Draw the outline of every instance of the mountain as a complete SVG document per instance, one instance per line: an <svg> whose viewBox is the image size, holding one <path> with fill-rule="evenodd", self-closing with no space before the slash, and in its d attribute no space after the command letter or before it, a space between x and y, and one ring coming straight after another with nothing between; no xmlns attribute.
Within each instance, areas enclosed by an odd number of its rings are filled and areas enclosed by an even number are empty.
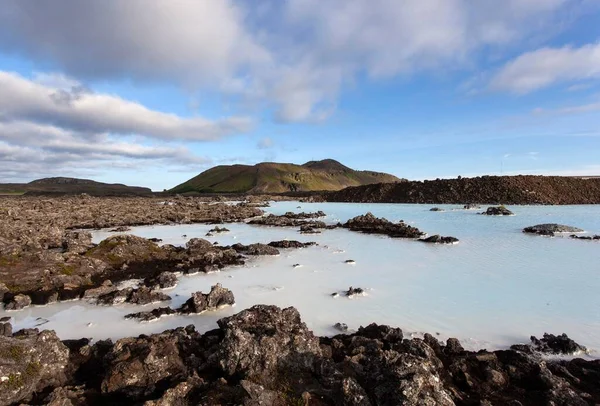
<svg viewBox="0 0 600 406"><path fill-rule="evenodd" d="M369 171L357 171L347 167L332 159L317 161L311 161L301 165L286 163L277 163L267 162L254 165L228 165L216 166L173 188L169 192L178 193L194 192L205 193L281 193L293 191L324 191L339 190L349 186L355 186L385 182L398 182L403 181L392 175Z"/></svg>
<svg viewBox="0 0 600 406"><path fill-rule="evenodd" d="M333 202L396 203L463 204L467 203L534 204L600 204L600 178L594 177L585 178L579 177L521 175L517 176L485 176L472 178L440 179L428 181L410 181L394 184L375 184L348 188L338 191L324 194L325 200Z"/></svg>
<svg viewBox="0 0 600 406"><path fill-rule="evenodd" d="M47 195L79 194L84 193L96 196L138 195L149 195L153 193L149 188L130 186L119 184L109 184L86 179L59 177L52 177L35 180L31 182L23 184L0 184L0 194L8 194Z"/></svg>

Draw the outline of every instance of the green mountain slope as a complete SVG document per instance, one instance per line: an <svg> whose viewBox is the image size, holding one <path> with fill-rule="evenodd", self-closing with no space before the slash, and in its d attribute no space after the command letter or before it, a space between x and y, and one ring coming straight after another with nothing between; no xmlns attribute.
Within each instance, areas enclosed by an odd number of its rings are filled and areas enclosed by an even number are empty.
<svg viewBox="0 0 600 406"><path fill-rule="evenodd" d="M218 166L210 169L183 183L173 188L169 192L178 193L194 192L205 193L280 193L292 191L306 191L339 190L349 186L356 186L377 183L398 182L402 180L390 174L367 171L357 171L347 167L334 160L310 161L303 165L299 165L284 163L261 163L253 166L245 165Z"/></svg>
<svg viewBox="0 0 600 406"><path fill-rule="evenodd" d="M129 186L121 184L108 184L87 179L58 177L35 180L31 182L23 184L0 184L0 195L22 194L33 195L66 195L86 193L90 195L100 196L139 195L151 195L152 191L148 188L143 187Z"/></svg>

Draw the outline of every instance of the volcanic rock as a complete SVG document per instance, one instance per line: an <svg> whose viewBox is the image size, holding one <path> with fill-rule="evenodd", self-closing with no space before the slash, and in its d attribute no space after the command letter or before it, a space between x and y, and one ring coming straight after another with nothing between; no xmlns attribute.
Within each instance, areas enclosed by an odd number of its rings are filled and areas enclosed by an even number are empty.
<svg viewBox="0 0 600 406"><path fill-rule="evenodd" d="M499 206L495 207L488 207L486 211L480 214L487 215L502 216L509 215L513 215L513 213L505 207L503 206Z"/></svg>
<svg viewBox="0 0 600 406"><path fill-rule="evenodd" d="M229 289L223 288L221 284L216 284L211 289L211 291L207 294L200 292L193 293L191 298L186 301L179 310L179 312L184 314L195 313L200 313L209 310L215 310L226 305L233 305L235 302L233 293Z"/></svg>
<svg viewBox="0 0 600 406"><path fill-rule="evenodd" d="M369 212L367 214L355 217L347 221L343 226L353 231L358 231L371 234L383 234L397 238L418 238L425 234L418 229L418 228L410 226L401 221L398 223L393 223L384 218L378 218Z"/></svg>
<svg viewBox="0 0 600 406"><path fill-rule="evenodd" d="M247 255L278 255L281 253L277 249L272 246L260 243L258 243L247 245L239 244L234 244L231 248L233 248L236 252L241 253Z"/></svg>
<svg viewBox="0 0 600 406"><path fill-rule="evenodd" d="M549 224L540 224L524 228L522 232L528 233L532 233L542 235L554 235L554 233L570 233L583 232L584 230L575 227L551 223Z"/></svg>
<svg viewBox="0 0 600 406"><path fill-rule="evenodd" d="M280 241L274 241L269 243L268 245L275 248L289 249L290 248L305 248L311 246L316 245L316 242L311 242L303 243L298 241L292 240L282 240Z"/></svg>
<svg viewBox="0 0 600 406"><path fill-rule="evenodd" d="M433 235L424 239L420 239L418 240L426 243L443 244L455 244L459 242L457 238L449 236L443 237L439 235Z"/></svg>
<svg viewBox="0 0 600 406"><path fill-rule="evenodd" d="M30 297L27 295L22 294L18 294L11 298L5 305L5 310L20 310L31 305L32 301Z"/></svg>
<svg viewBox="0 0 600 406"><path fill-rule="evenodd" d="M161 289L170 288L176 286L178 281L177 276L173 272L165 271L144 280L144 284L148 287L152 289Z"/></svg>

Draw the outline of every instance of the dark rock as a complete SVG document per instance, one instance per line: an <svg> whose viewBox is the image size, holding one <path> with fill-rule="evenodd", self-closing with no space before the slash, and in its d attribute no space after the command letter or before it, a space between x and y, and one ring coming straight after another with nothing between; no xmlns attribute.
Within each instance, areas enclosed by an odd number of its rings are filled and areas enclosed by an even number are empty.
<svg viewBox="0 0 600 406"><path fill-rule="evenodd" d="M314 213L298 213L288 212L280 216L271 214L266 216L253 219L248 222L248 224L284 227L295 227L305 225L312 225L312 228L325 228L325 223L321 221L315 221L311 219L327 216L321 211Z"/></svg>
<svg viewBox="0 0 600 406"><path fill-rule="evenodd" d="M101 392L118 394L132 398L137 398L147 396L155 392L159 386L163 388L173 385L185 378L197 364L191 349L195 347L199 336L192 326L180 328L149 336L141 336L137 338L125 338L117 341L112 348L104 358L104 365L105 373L101 385Z"/></svg>
<svg viewBox="0 0 600 406"><path fill-rule="evenodd" d="M281 309L275 306L256 305L235 315L219 320L218 324L224 336L216 353L209 358L222 369L227 376L237 376L244 379L259 378L263 382L272 380L281 370L289 375L312 370L313 363L317 357L322 356L319 341L301 320L298 311L294 308Z"/></svg>
<svg viewBox="0 0 600 406"><path fill-rule="evenodd" d="M305 248L311 246L316 245L316 242L311 242L303 243L298 241L292 240L282 240L280 241L274 241L269 243L268 245L275 248L287 249L292 248Z"/></svg>
<svg viewBox="0 0 600 406"><path fill-rule="evenodd" d="M335 329L341 331L341 332L345 332L348 331L348 327L346 323L339 323L339 322L334 325L334 327Z"/></svg>
<svg viewBox="0 0 600 406"><path fill-rule="evenodd" d="M277 249L269 245L258 243L247 245L239 244L234 244L231 248L233 248L236 252L241 253L247 255L278 255L281 253Z"/></svg>
<svg viewBox="0 0 600 406"><path fill-rule="evenodd" d="M143 286L133 291L127 301L128 302L133 304L144 305L158 302L171 300L171 297L161 292L154 291L147 287Z"/></svg>
<svg viewBox="0 0 600 406"><path fill-rule="evenodd" d="M573 340L569 338L566 334L556 335L544 333L543 337L539 339L534 336L531 336L531 345L533 350L539 352L553 354L557 354L572 355L581 352L585 352L587 351L586 347L580 345Z"/></svg>
<svg viewBox="0 0 600 406"><path fill-rule="evenodd" d="M344 263L349 264L355 264L356 262L356 261L352 259L347 259L349 260L345 260Z"/></svg>
<svg viewBox="0 0 600 406"><path fill-rule="evenodd" d="M458 239L454 237L448 236L443 237L439 235L435 235L422 239L418 240L426 243L443 244L455 244L459 242L459 240Z"/></svg>
<svg viewBox="0 0 600 406"><path fill-rule="evenodd" d="M513 213L505 207L503 206L499 206L495 207L488 207L486 211L480 214L487 215L492 215L496 216L503 215L513 215Z"/></svg>
<svg viewBox="0 0 600 406"><path fill-rule="evenodd" d="M313 225L309 225L307 224L301 226L299 232L305 234L319 234L322 232L319 230L314 228Z"/></svg>
<svg viewBox="0 0 600 406"><path fill-rule="evenodd" d="M229 305L233 305L235 302L233 293L229 289L223 288L221 284L217 284L212 287L210 292L207 294L200 292L193 293L191 298L186 301L178 311L183 314L196 313L200 313L209 310L215 310L223 306Z"/></svg>
<svg viewBox="0 0 600 406"><path fill-rule="evenodd" d="M167 307L161 307L148 311L138 312L125 315L125 319L137 319L142 322L147 322L159 319L163 316L179 314L178 310Z"/></svg>
<svg viewBox="0 0 600 406"><path fill-rule="evenodd" d="M161 289L170 288L176 286L178 281L177 277L173 272L165 271L144 280L144 285L152 289Z"/></svg>
<svg viewBox="0 0 600 406"><path fill-rule="evenodd" d="M84 293L83 297L86 299L92 299L112 293L116 292L118 290L116 286L114 286L110 280L105 280L102 285L96 288L87 289Z"/></svg>
<svg viewBox="0 0 600 406"><path fill-rule="evenodd" d="M580 236L573 234L569 236L571 237L569 238L578 239L592 241L596 241L600 240L600 235L588 236Z"/></svg>
<svg viewBox="0 0 600 406"><path fill-rule="evenodd" d="M6 405L29 400L34 392L42 392L47 388L61 386L66 382L65 370L69 357L69 350L61 342L53 331L45 331L39 332L34 329L31 330L23 330L12 337L0 336L0 376L2 380L0 384L0 403Z"/></svg>
<svg viewBox="0 0 600 406"><path fill-rule="evenodd" d="M11 323L7 321L8 322L0 322L0 336L11 337L13 332Z"/></svg>
<svg viewBox="0 0 600 406"><path fill-rule="evenodd" d="M32 301L30 296L22 294L17 294L8 301L5 305L5 310L20 310L31 305Z"/></svg>
<svg viewBox="0 0 600 406"><path fill-rule="evenodd" d="M143 305L163 301L172 300L169 296L161 292L154 291L145 286L136 289L132 288L127 288L110 292L106 294L100 295L97 299L97 303L105 305L115 305L123 303L129 303Z"/></svg>
<svg viewBox="0 0 600 406"><path fill-rule="evenodd" d="M465 205L464 204L463 209L467 210L478 209L482 208L480 206L480 205L472 203L470 203Z"/></svg>
<svg viewBox="0 0 600 406"><path fill-rule="evenodd" d="M342 227L355 231L372 234L383 234L397 238L418 238L425 234L418 229L408 225L403 222L393 223L383 218L377 218L370 212L364 215L348 220Z"/></svg>
<svg viewBox="0 0 600 406"><path fill-rule="evenodd" d="M580 229L575 227L565 225L555 224L540 224L524 228L522 232L528 233L532 233L542 235L548 235L552 236L555 233L567 233L584 232Z"/></svg>
<svg viewBox="0 0 600 406"><path fill-rule="evenodd" d="M162 239L158 238L149 238L148 240L155 243L159 243L163 241Z"/></svg>
<svg viewBox="0 0 600 406"><path fill-rule="evenodd" d="M343 294L348 297L353 297L358 295L362 295L365 293L363 289L361 288L353 288L352 286Z"/></svg>
<svg viewBox="0 0 600 406"><path fill-rule="evenodd" d="M224 227L215 226L213 229L209 230L209 233L220 233L229 232L230 230Z"/></svg>
<svg viewBox="0 0 600 406"><path fill-rule="evenodd" d="M443 209L438 207L434 207L429 210L429 211L438 212L442 212L446 210Z"/></svg>

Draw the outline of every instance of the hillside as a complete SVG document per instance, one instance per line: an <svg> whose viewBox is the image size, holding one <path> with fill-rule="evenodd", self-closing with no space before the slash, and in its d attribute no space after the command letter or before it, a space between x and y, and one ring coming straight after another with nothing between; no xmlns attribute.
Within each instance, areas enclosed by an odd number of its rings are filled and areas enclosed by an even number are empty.
<svg viewBox="0 0 600 406"><path fill-rule="evenodd" d="M355 186L386 182L398 182L402 180L390 174L367 171L357 171L347 167L336 161L328 159L320 161L311 161L301 165L285 163L261 163L253 166L245 165L218 166L205 171L193 178L173 188L169 192L178 193L194 192L205 193L280 193L294 191L324 191L339 190L349 186Z"/></svg>
<svg viewBox="0 0 600 406"><path fill-rule="evenodd" d="M394 184L377 184L348 188L337 192L327 193L324 197L327 201L338 202L414 203L451 204L476 203L527 204L600 204L600 178L590 178L522 175L520 176L487 176L471 178L446 179L427 181L410 181Z"/></svg>
<svg viewBox="0 0 600 406"><path fill-rule="evenodd" d="M77 194L85 193L90 195L99 196L140 195L149 195L153 192L148 188L131 186L120 184L109 184L86 179L58 177L35 180L29 183L17 184L13 183L7 184L0 184L0 194L16 195L20 194L35 195L54 195Z"/></svg>

